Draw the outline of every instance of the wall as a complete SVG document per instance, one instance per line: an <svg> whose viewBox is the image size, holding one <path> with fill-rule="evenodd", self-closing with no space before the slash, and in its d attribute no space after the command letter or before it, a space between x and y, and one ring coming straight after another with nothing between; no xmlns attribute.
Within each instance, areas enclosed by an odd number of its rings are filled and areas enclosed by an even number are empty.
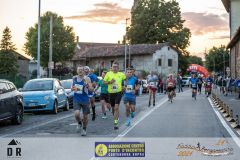
<svg viewBox="0 0 240 160"><path fill-rule="evenodd" d="M240 1L238 0L231 0L231 4L230 19L230 30L231 38L233 37L237 30L240 25Z"/></svg>
<svg viewBox="0 0 240 160"><path fill-rule="evenodd" d="M24 76L24 77L28 77L29 69L29 61L27 60L18 60L17 63L19 67L18 70L18 74Z"/></svg>

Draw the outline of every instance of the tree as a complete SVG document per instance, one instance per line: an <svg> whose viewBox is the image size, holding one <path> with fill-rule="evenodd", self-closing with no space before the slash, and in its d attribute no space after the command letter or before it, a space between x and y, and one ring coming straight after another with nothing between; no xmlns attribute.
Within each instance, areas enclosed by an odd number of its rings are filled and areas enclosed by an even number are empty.
<svg viewBox="0 0 240 160"><path fill-rule="evenodd" d="M184 20L181 17L181 13L179 5L176 0L172 0L167 2L164 0L139 0L136 5L132 10L132 14L131 25L127 33L127 37L130 41L131 44L135 44L148 43L152 44L168 42L179 50L183 53L187 55L189 53L185 50L190 45L189 39L191 35L190 30L187 28L183 27Z"/></svg>
<svg viewBox="0 0 240 160"><path fill-rule="evenodd" d="M229 66L229 50L226 50L226 47L222 45L223 46L217 47L215 47L215 46L209 50L209 52L205 55L206 63L206 68L210 71L219 72L223 73L226 68L224 68L225 65L225 67Z"/></svg>
<svg viewBox="0 0 240 160"><path fill-rule="evenodd" d="M128 28L127 37L131 44L135 44L148 43L152 44L168 42L174 47L183 53L179 57L179 69L183 72L185 72L189 64L186 58L188 57L189 53L186 49L189 46L190 42L189 40L191 36L190 30L183 26L184 21L181 17L181 13L179 5L175 0L168 1L162 0L138 0L135 6L132 10L131 26Z"/></svg>
<svg viewBox="0 0 240 160"><path fill-rule="evenodd" d="M50 23L50 18L52 15L53 19L53 60L55 63L58 62L63 62L71 59L74 54L74 50L76 45L75 40L75 35L73 31L73 28L69 26L65 26L63 21L63 17L59 16L55 13L50 12L46 12L41 18L41 32L40 34L41 40L40 44L41 64L44 68L48 66L49 56L49 49ZM27 42L25 44L25 50L26 54L30 55L36 59L37 59L37 50L38 28L38 24L35 24L34 27L30 27L26 35Z"/></svg>
<svg viewBox="0 0 240 160"><path fill-rule="evenodd" d="M1 39L0 50L0 74L5 74L9 75L9 74L13 75L17 74L18 65L17 64L17 57L16 50L15 46L11 40L12 36L11 35L11 30L7 27L3 30L2 41Z"/></svg>
<svg viewBox="0 0 240 160"><path fill-rule="evenodd" d="M193 56L189 56L188 59L189 64L197 64L203 66L203 62L201 57Z"/></svg>

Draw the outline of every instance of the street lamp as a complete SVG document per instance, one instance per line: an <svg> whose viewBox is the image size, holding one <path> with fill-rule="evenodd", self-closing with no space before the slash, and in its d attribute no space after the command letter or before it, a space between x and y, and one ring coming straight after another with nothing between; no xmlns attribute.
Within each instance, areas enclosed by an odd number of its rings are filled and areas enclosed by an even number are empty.
<svg viewBox="0 0 240 160"><path fill-rule="evenodd" d="M125 43L125 72L126 74L127 62L127 21L131 18L126 18L126 31L124 39Z"/></svg>
<svg viewBox="0 0 240 160"><path fill-rule="evenodd" d="M40 78L41 73L40 72L40 14L41 4L41 0L39 0L39 4L38 15L38 40L37 55L37 78Z"/></svg>

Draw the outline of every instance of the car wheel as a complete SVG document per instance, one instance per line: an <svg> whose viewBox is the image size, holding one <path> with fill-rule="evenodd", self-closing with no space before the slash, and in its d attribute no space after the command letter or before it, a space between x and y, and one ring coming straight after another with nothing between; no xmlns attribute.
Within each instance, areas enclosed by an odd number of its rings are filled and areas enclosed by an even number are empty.
<svg viewBox="0 0 240 160"><path fill-rule="evenodd" d="M68 111L70 107L69 106L69 100L67 98L66 103L64 109L64 111Z"/></svg>
<svg viewBox="0 0 240 160"><path fill-rule="evenodd" d="M57 114L58 112L58 104L56 100L55 101L53 107L53 111L52 109L53 114Z"/></svg>
<svg viewBox="0 0 240 160"><path fill-rule="evenodd" d="M22 123L23 119L23 107L19 105L17 108L17 110L13 119L12 120L13 124L20 125Z"/></svg>

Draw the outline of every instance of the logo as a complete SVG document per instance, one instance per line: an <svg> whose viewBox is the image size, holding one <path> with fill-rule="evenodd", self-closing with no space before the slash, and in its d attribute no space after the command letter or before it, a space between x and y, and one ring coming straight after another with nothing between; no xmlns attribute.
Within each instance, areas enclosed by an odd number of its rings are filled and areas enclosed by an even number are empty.
<svg viewBox="0 0 240 160"><path fill-rule="evenodd" d="M22 154L22 150L20 146L22 144L18 141L13 139L8 145L7 150L7 156L10 158L21 158Z"/></svg>
<svg viewBox="0 0 240 160"><path fill-rule="evenodd" d="M95 142L95 157L145 157L145 143L143 142Z"/></svg>
<svg viewBox="0 0 240 160"><path fill-rule="evenodd" d="M214 148L207 148L204 146L200 146L202 145L198 142L196 146L194 145L192 145L181 143L177 146L177 150L179 150L177 156L192 156L193 152L199 153L204 156L222 156L233 155L234 153L234 152L233 148L228 148L230 147L221 148L226 144L224 143L229 143L226 140L222 139L220 139L214 146Z"/></svg>
<svg viewBox="0 0 240 160"><path fill-rule="evenodd" d="M102 157L106 155L108 151L107 150L107 146L103 144L98 144L96 147L95 151L97 156Z"/></svg>

